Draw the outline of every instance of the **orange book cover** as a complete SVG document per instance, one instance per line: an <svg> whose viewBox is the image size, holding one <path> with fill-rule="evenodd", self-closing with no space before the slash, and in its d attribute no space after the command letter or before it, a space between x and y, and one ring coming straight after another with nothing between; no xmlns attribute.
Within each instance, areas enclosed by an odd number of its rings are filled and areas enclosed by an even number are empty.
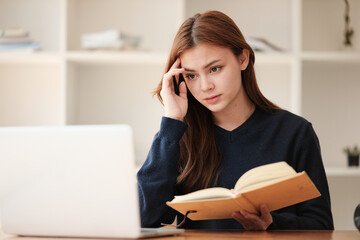
<svg viewBox="0 0 360 240"><path fill-rule="evenodd" d="M318 197L321 195L305 171L297 174L286 162L281 162L272 164L261 166L248 171L238 181L233 191L228 189L215 187L201 190L184 195L175 197L171 202L167 202L167 205L173 208L179 212L185 215L187 211L196 211L187 216L192 220L224 219L231 218L232 213L243 209L249 212L257 214L259 212L258 208L260 204L265 203L269 208L272 211Z"/></svg>

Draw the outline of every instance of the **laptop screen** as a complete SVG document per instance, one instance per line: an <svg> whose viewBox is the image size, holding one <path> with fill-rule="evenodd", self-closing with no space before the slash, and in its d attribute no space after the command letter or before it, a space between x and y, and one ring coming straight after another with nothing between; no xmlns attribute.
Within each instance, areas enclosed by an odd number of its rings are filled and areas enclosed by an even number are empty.
<svg viewBox="0 0 360 240"><path fill-rule="evenodd" d="M126 125L98 125L94 126L25 127L6 127L0 128L0 179L1 221L3 231L12 234L40 236L107 237L132 237L137 236L140 230L139 202L137 192L134 151L132 129Z"/></svg>

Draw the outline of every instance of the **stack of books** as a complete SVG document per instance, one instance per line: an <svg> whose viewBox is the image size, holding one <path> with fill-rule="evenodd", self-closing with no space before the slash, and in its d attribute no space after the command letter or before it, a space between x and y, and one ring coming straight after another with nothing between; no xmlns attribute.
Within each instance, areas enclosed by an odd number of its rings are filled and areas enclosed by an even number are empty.
<svg viewBox="0 0 360 240"><path fill-rule="evenodd" d="M10 28L6 29L0 29L0 51L6 52L11 51L11 52L16 51L34 51L39 50L41 49L41 45L42 44L33 42L29 35L28 31L27 31L22 28Z"/></svg>
<svg viewBox="0 0 360 240"><path fill-rule="evenodd" d="M133 36L114 29L111 29L106 31L100 32L89 33L82 35L81 40L81 44L82 48L91 50L98 49L113 50L136 49L139 45L141 41L141 38L137 36Z"/></svg>

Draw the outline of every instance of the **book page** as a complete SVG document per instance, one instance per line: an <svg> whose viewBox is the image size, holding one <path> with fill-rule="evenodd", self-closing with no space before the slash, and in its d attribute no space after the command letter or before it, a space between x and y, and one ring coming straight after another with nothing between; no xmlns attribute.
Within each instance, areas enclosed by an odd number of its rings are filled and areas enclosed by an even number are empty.
<svg viewBox="0 0 360 240"><path fill-rule="evenodd" d="M221 219L228 219L232 218L232 213L235 211L239 211L243 209L249 212L257 214L258 212L250 202L245 198L239 196L234 198L211 199L199 201L188 201L175 203L171 202L167 202L166 204L171 207L175 209L179 212L185 215L188 210L197 211L194 213L190 213L187 217L193 220L198 220Z"/></svg>
<svg viewBox="0 0 360 240"><path fill-rule="evenodd" d="M190 201L199 200L211 199L226 198L232 198L236 196L231 191L231 190L224 188L219 187L215 187L213 188L209 188L196 191L185 195L181 195L175 196L175 197L171 202L173 203Z"/></svg>
<svg viewBox="0 0 360 240"><path fill-rule="evenodd" d="M283 160L282 162L278 162L264 165L254 168L248 171L241 176L237 182L234 188L238 194L255 188L268 185L275 182L280 181L296 174L295 170L285 162Z"/></svg>
<svg viewBox="0 0 360 240"><path fill-rule="evenodd" d="M254 184L246 186L242 188L241 188L240 192L237 192L238 195L243 193L257 189L259 189L268 186L284 181L288 179L290 179L299 174L301 174L302 173L297 173L295 174L291 174L293 175L277 178L272 179L262 182L254 183Z"/></svg>

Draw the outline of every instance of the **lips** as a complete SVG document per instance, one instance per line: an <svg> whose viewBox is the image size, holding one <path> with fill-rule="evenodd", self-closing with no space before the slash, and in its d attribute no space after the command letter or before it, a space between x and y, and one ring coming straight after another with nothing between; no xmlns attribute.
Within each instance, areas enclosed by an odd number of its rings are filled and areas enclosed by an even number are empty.
<svg viewBox="0 0 360 240"><path fill-rule="evenodd" d="M220 93L219 95L211 96L212 97L205 98L205 101L210 104L212 104L216 103L219 99L221 95Z"/></svg>

